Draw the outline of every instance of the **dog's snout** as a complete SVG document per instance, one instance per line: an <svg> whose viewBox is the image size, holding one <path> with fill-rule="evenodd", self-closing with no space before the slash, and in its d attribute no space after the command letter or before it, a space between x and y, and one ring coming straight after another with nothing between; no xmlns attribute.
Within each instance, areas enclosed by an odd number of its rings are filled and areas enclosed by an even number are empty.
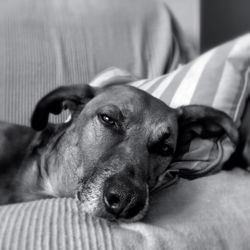
<svg viewBox="0 0 250 250"><path fill-rule="evenodd" d="M127 219L135 217L139 212L143 210L146 205L147 199L147 192L146 188L142 189L133 184L130 180L126 179L120 180L116 178L111 178L107 180L104 187L103 200L107 212L111 213L114 217Z"/></svg>

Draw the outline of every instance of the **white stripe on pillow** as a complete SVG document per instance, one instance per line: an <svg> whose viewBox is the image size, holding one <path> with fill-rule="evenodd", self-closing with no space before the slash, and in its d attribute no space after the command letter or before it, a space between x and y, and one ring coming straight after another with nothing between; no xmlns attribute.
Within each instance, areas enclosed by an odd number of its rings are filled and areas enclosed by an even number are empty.
<svg viewBox="0 0 250 250"><path fill-rule="evenodd" d="M131 82L136 80L136 77L135 77L126 71L115 67L112 67L105 70L99 74L91 81L90 85L94 87L101 87L109 83L110 79L113 79L113 82L122 83L126 83Z"/></svg>
<svg viewBox="0 0 250 250"><path fill-rule="evenodd" d="M143 83L140 87L140 89L144 90L144 91L148 90L156 83L161 80L165 78L165 76L161 76L154 79L150 80L149 80Z"/></svg>
<svg viewBox="0 0 250 250"><path fill-rule="evenodd" d="M226 60L224 68L222 75L212 106L221 110L227 113L233 117L235 116L235 110L238 105L239 100L235 100L235 97L239 96L239 90L243 97L246 90L245 85L245 72L247 68L244 69L246 62L245 58L247 54L250 62L250 56L249 39L238 39L235 43L231 50L229 51L227 60Z"/></svg>
<svg viewBox="0 0 250 250"><path fill-rule="evenodd" d="M181 68L180 68L176 70L170 74L169 75L168 77L165 77L158 87L158 88L155 89L153 93L152 91L152 95L157 98L160 98L163 93L172 81L174 78L179 72Z"/></svg>
<svg viewBox="0 0 250 250"><path fill-rule="evenodd" d="M198 84L199 80L206 65L215 52L216 50L217 49L213 49L197 59L187 73L185 77L181 83L171 101L170 106L174 108L175 108L181 105L186 105L190 104L190 102Z"/></svg>
<svg viewBox="0 0 250 250"><path fill-rule="evenodd" d="M233 119L234 121L239 120L240 120L240 115L243 111L244 106L246 98L249 96L249 89L250 81L249 77L250 73L250 68L249 66L245 74L244 82L244 86L241 93L238 103L236 107L235 113Z"/></svg>
<svg viewBox="0 0 250 250"><path fill-rule="evenodd" d="M133 81L129 84L144 90L168 104L174 108L182 105L195 104L200 104L209 105L224 111L234 118L239 119L242 113L246 97L248 94L248 68L250 64L250 33L241 37L217 47L209 51L194 61L166 75L151 79L145 79L137 81ZM111 68L106 70L103 74L98 75L90 85L102 86L112 79L113 82L120 78L128 77L128 73L116 68Z"/></svg>
<svg viewBox="0 0 250 250"><path fill-rule="evenodd" d="M145 79L144 79L130 83L131 86L138 87L145 83Z"/></svg>

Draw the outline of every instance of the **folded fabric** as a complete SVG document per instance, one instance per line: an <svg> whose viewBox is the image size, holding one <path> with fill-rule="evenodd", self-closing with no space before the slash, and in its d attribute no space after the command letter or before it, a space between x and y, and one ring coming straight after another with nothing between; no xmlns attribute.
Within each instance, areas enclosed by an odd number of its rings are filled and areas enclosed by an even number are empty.
<svg viewBox="0 0 250 250"><path fill-rule="evenodd" d="M174 108L184 105L195 104L207 105L226 112L239 126L246 98L249 93L250 51L250 34L247 34L215 48L207 52L188 64L181 66L176 70L168 74L159 77L135 81L126 73L114 68L108 69L95 78L90 84L94 86L101 86L109 82L115 82L120 77L125 83L126 77L128 82L133 81L131 85L146 91L164 102ZM224 135L219 138L213 138L205 139L200 135L202 131L197 130L195 131L187 131L187 133L192 132L193 136L183 144L179 154L174 159L169 170L177 171L180 176L191 179L203 176L218 171L234 151L235 145Z"/></svg>

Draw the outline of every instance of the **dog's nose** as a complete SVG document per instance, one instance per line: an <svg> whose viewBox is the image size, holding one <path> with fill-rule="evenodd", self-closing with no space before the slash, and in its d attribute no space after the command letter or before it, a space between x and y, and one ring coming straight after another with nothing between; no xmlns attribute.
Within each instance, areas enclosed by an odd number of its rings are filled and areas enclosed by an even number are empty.
<svg viewBox="0 0 250 250"><path fill-rule="evenodd" d="M123 181L121 182L111 178L111 179L106 181L104 188L103 200L105 205L106 210L117 218L123 218L127 219L132 218L138 214L145 207L147 199L147 194L146 189L141 189L137 187L128 181Z"/></svg>

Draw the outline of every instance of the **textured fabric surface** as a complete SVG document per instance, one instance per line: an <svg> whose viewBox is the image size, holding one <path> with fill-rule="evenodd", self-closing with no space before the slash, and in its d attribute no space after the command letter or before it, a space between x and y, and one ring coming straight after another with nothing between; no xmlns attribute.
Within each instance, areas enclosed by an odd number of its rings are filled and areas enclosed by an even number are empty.
<svg viewBox="0 0 250 250"><path fill-rule="evenodd" d="M201 104L213 107L227 113L239 126L246 99L249 95L250 82L249 78L250 68L250 34L246 34L234 40L230 41L207 52L188 64L181 66L176 70L166 75L154 78L150 78L137 81L133 81L133 77L130 76L132 82L131 85L146 91L165 102L165 103L174 108L184 105L195 104ZM181 154L176 156L171 164L170 169L180 171L181 175L191 179L213 173L219 170L235 149L235 145L226 137L206 139L199 137L200 131L194 131L197 136L185 142ZM93 86L101 86L106 84L113 79L125 79L129 80L129 74L118 69L111 68L98 75L90 84Z"/></svg>
<svg viewBox="0 0 250 250"><path fill-rule="evenodd" d="M156 97L161 99L173 108L183 105L198 104L208 105L225 112L233 118L237 125L240 125L241 116L246 102L246 98L249 96L250 82L249 76L250 72L250 33L224 44L209 51L187 65L180 68L164 77L160 77L153 80L147 80L142 82L132 84L147 91ZM186 142L180 155L175 158L171 165L171 169L176 169L182 171L184 176L188 178L194 178L213 173L219 170L234 151L235 145L226 137L212 139L211 140L200 138L199 134L190 141Z"/></svg>
<svg viewBox="0 0 250 250"><path fill-rule="evenodd" d="M182 105L197 104L207 105L223 111L230 115L235 121L239 121L241 117L245 103L245 100L249 93L249 89L250 57L250 34L245 35L219 46L207 52L188 64L167 75L164 75L157 78L144 80L132 83L132 85L140 88L159 98L169 105L174 108Z"/></svg>
<svg viewBox="0 0 250 250"><path fill-rule="evenodd" d="M114 66L123 68L140 77L154 77L167 72L175 68L180 59L180 53L177 41L173 36L170 16L164 1L156 0L130 0L126 1L106 0L11 0L0 2L0 120L28 125L31 113L37 101L47 92L60 85L79 83L87 83L98 73L108 67Z"/></svg>
<svg viewBox="0 0 250 250"><path fill-rule="evenodd" d="M81 249L92 250L99 249L112 250L123 249L150 250L155 249L188 250L235 249L240 250L249 249L250 241L250 232L249 228L250 222L250 174L240 170L232 172L222 172L216 175L192 181L184 181L172 187L157 194L152 200L149 213L143 222L124 224L109 223L105 220L93 217L83 212L82 205L72 199L59 199L43 200L14 205L0 206L0 250L35 250L46 249L74 250Z"/></svg>

